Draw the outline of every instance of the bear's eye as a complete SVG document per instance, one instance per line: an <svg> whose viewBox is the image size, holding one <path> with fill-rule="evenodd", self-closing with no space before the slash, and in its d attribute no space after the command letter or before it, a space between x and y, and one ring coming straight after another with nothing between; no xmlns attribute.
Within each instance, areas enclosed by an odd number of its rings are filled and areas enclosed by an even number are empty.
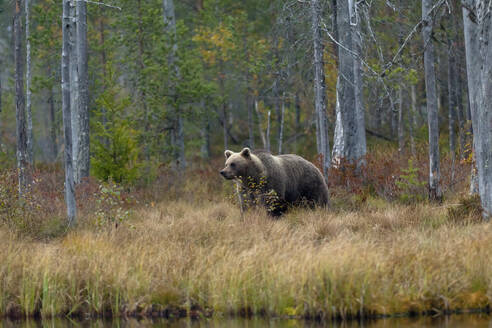
<svg viewBox="0 0 492 328"><path fill-rule="evenodd" d="M236 166L235 163L231 163L230 166L233 168Z"/></svg>

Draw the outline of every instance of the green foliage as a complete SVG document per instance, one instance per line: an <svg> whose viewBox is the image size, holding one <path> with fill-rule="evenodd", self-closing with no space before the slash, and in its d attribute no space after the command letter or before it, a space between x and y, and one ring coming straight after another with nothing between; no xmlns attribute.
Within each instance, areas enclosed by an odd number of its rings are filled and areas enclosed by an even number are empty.
<svg viewBox="0 0 492 328"><path fill-rule="evenodd" d="M137 133L131 126L131 120L124 114L131 104L129 97L118 96L118 88L115 86L111 86L101 94L96 101L97 109L94 116L91 135L93 147L91 165L94 175L100 179L107 181L111 179L119 183L134 183L139 176L139 171L140 165L138 161L139 149L136 141Z"/></svg>
<svg viewBox="0 0 492 328"><path fill-rule="evenodd" d="M131 199L122 197L122 187L116 184L112 180L107 183L100 185L96 194L96 204L97 208L94 214L94 221L95 225L101 228L103 227L122 224L129 219L131 212L127 207L131 203Z"/></svg>
<svg viewBox="0 0 492 328"><path fill-rule="evenodd" d="M409 158L408 163L408 168L401 170L406 174L399 175L399 180L395 182L397 186L401 189L401 193L399 196L400 201L407 203L412 203L418 201L422 201L425 199L424 188L426 186L426 182L418 180L418 175L419 169L413 166L413 160Z"/></svg>

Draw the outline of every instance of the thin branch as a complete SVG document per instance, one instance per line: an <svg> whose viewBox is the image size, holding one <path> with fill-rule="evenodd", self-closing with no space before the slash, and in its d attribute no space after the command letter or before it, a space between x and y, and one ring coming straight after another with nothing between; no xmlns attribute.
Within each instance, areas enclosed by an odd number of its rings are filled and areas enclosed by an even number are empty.
<svg viewBox="0 0 492 328"><path fill-rule="evenodd" d="M75 0L79 2L81 1L92 4L94 4L111 8L120 10L121 12L122 8L117 6L111 5L101 2L89 0Z"/></svg>

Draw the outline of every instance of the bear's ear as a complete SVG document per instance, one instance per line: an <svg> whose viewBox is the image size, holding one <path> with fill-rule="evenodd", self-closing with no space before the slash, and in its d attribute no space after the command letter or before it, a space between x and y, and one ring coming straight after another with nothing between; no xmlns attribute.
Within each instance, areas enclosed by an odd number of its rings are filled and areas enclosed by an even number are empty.
<svg viewBox="0 0 492 328"><path fill-rule="evenodd" d="M229 150L226 150L224 153L224 154L227 160L233 153L233 152Z"/></svg>
<svg viewBox="0 0 492 328"><path fill-rule="evenodd" d="M246 148L243 149L240 153L243 157L248 158L250 157L251 151L250 149L246 147Z"/></svg>

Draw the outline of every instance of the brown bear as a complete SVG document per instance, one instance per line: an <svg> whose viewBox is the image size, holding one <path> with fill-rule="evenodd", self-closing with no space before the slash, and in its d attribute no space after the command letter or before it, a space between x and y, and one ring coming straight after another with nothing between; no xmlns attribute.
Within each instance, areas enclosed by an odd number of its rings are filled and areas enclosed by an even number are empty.
<svg viewBox="0 0 492 328"><path fill-rule="evenodd" d="M305 204L312 206L328 206L329 198L328 188L323 176L316 166L298 155L290 154L275 156L266 151L252 151L248 148L244 148L241 152L235 153L229 150L225 151L226 162L225 167L219 172L225 179L236 180L241 212L249 205L258 203L266 207L268 213L274 216L280 215L286 211L288 207Z"/></svg>

